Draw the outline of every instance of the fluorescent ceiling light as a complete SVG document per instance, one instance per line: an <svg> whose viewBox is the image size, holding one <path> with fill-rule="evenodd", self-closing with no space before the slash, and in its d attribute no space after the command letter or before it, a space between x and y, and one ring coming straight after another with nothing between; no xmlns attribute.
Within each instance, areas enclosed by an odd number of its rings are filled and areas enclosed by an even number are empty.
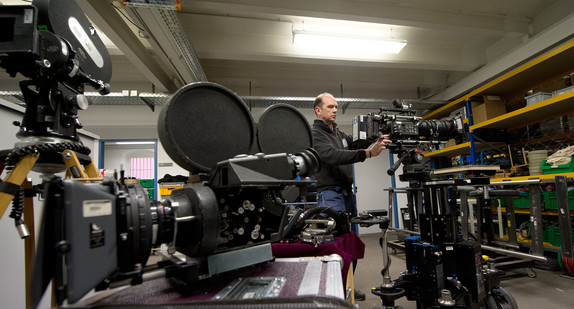
<svg viewBox="0 0 574 309"><path fill-rule="evenodd" d="M153 141L116 141L118 142L113 142L110 144L125 145L138 145L151 144L155 144L155 142Z"/></svg>
<svg viewBox="0 0 574 309"><path fill-rule="evenodd" d="M293 34L293 46L297 46L318 49L320 48L326 50L339 51L342 53L348 53L352 52L361 53L384 53L397 54L406 46L407 42L405 41L387 39L372 37L350 36L346 35L342 36L336 34L324 33L317 33L302 31L295 31Z"/></svg>

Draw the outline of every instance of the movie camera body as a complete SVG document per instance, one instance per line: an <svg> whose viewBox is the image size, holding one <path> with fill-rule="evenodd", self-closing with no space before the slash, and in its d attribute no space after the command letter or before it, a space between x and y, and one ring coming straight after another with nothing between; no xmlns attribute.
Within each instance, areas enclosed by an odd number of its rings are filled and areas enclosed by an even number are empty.
<svg viewBox="0 0 574 309"><path fill-rule="evenodd" d="M424 120L420 117L416 116L416 112L406 105L394 100L394 109L380 109L379 113L371 113L355 116L353 120L353 141L359 141L372 142L384 134L393 142L386 146L393 154L398 154L399 160L386 172L392 176L402 163L406 169L404 175L413 175L417 173L423 173L429 169L428 160L424 157L424 153L436 150L450 138L460 139L465 131L461 117L439 120ZM400 180L409 180L405 178Z"/></svg>
<svg viewBox="0 0 574 309"><path fill-rule="evenodd" d="M297 154L248 155L219 162L209 175L209 181L175 190L163 201L150 201L142 186L111 178L99 183L80 183L73 180L51 179L47 185L46 213L43 219L40 245L35 267L44 271L35 287L35 297L40 297L51 278L55 279L56 300L60 303L66 300L73 304L95 287L100 290L119 285L137 284L148 278L150 269L145 267L152 250L166 244L167 251L159 267L158 275L176 278L191 286L201 280L229 271L273 260L269 242L279 240L298 218L290 216L281 191L290 186L307 187L312 180L294 180L299 176L307 176L300 171L315 172L319 166L318 156L310 149Z"/></svg>
<svg viewBox="0 0 574 309"><path fill-rule="evenodd" d="M190 175L191 180L182 188L174 190L161 201L149 201L141 185L127 183L122 179L106 179L101 183L80 184L71 180L53 179L47 187L46 216L43 223L45 238L38 254L36 269L44 269L36 297L40 297L50 279L55 278L57 302L76 302L94 287L98 290L124 285L132 285L161 276L176 278L192 288L200 281L223 273L273 260L270 243L288 236L304 217L301 212L292 213L284 194L286 190L295 189L304 204L307 188L313 182L307 177L317 172L320 167L319 157L311 147L295 153L291 150L308 145L300 139L269 138L262 125L258 127L260 135L280 145L252 145L254 136L225 148L217 148L218 139L196 139L191 143L204 142L203 149L216 149L207 156L201 150L197 153L186 150L190 132L198 133L171 118L186 115L195 119L186 123L197 125L204 130L229 130L224 126L211 121L216 109L236 109L237 113L230 113L225 120L241 136L249 136L254 125L245 103L224 87L211 83L194 83L181 88L162 109L158 126L159 136L168 154L195 172ZM292 107L276 106L272 109L280 114L268 113L269 118L279 117L293 125L284 127L310 136L310 129L303 116ZM264 147L287 147L284 152L269 154L239 154L230 159L224 159L229 153ZM159 250L163 260L154 265L146 265L152 249L163 247L167 250ZM180 108L205 108L203 113L182 112ZM285 134L273 126L270 134ZM49 266L54 264L60 265L53 272ZM195 143L191 148L197 150Z"/></svg>

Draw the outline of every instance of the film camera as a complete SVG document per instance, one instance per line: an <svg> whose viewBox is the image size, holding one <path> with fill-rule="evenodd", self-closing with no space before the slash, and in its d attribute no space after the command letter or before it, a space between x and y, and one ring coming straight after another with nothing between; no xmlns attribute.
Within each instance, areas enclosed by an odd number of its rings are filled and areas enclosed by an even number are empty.
<svg viewBox="0 0 574 309"><path fill-rule="evenodd" d="M439 120L425 120L415 115L415 111L395 100L393 104L395 108L391 109L380 109L379 113L371 113L354 117L353 122L353 140L371 142L383 135L387 135L392 142L386 146L391 152L398 155L399 159L387 172L391 176L403 163L406 170L402 176L406 181L410 177L422 177L418 173L423 173L428 170L428 161L424 156L424 152L437 150L439 145L451 138L460 139L463 135L464 129L461 117Z"/></svg>
<svg viewBox="0 0 574 309"><path fill-rule="evenodd" d="M38 300L51 277L55 279L57 301L74 303L94 287L98 290L121 285L141 283L145 280L162 276L178 279L191 287L203 280L223 273L273 260L270 242L283 239L300 218L291 214L283 194L288 189L298 189L300 198L304 200L307 188L312 182L307 176L316 173L320 167L319 157L310 146L310 129L304 117L294 108L278 105L267 109L257 127L258 146L255 146L255 126L244 102L230 91L219 85L205 82L186 85L176 92L162 110L158 123L158 133L164 148L175 161L193 172L190 177L194 180L183 188L174 190L161 201L149 201L146 193L139 184L129 184L122 180L106 179L100 183L83 184L70 180L54 178L47 184L46 215L43 222L43 245L39 248L36 268L44 270L36 291ZM167 251L161 251L164 259L155 265L145 267L152 249L167 245ZM292 126L282 126L291 132L276 130L277 122L288 121ZM236 134L235 144L226 140L225 134L232 131ZM284 139L284 134L293 134L294 130L302 134L296 138ZM285 150L272 154L262 154L262 149ZM204 138L205 132L211 132L223 138ZM189 138L190 134L197 134L197 138ZM213 150L205 156L206 148ZM222 148L219 143L229 143ZM232 112L215 113L219 110ZM234 153L234 158L225 159ZM300 147L308 147L297 152Z"/></svg>
<svg viewBox="0 0 574 309"><path fill-rule="evenodd" d="M82 145L76 131L81 127L76 113L89 105L83 93L85 84L95 87L102 95L108 93L111 70L109 54L80 8L71 0L42 0L27 6L1 6L0 21L4 30L0 46L0 64L13 78L19 73L28 79L20 83L27 107L17 136L20 141L4 159L10 175L15 175L23 158L30 156L40 157L32 169L43 174L43 184L37 187L45 200L32 281L32 305L37 306L52 278L57 304L75 303L89 291L127 284L137 284L159 275L178 279L189 285L222 273L272 260L270 241L279 239L290 232L299 217L289 215L290 207L283 196L288 189L298 189L300 199L305 203L306 189L312 182L306 177L320 169L319 157L312 148L311 130L304 116L291 106L279 104L268 107L256 124L244 102L231 91L219 85L205 82L186 85L172 96L159 115L158 134L165 150L174 161L191 173L193 181L161 201L151 201L141 186L116 177L85 183L53 176L65 170L62 157L68 149L89 162L89 149ZM10 182L9 176L0 185L2 192L14 197L13 210L17 224L22 224L22 203L17 198L21 183ZM146 267L151 250L161 245L168 247L162 262Z"/></svg>
<svg viewBox="0 0 574 309"><path fill-rule="evenodd" d="M33 145L46 142L50 143L63 142L80 142L75 129L82 128L77 117L78 110L85 110L89 105L84 93L84 85L89 85L104 95L110 93L111 62L108 52L80 8L66 1L35 0L31 6L3 6L0 15L0 21L3 31L0 43L0 66L14 78L18 72L28 79L19 82L26 105L26 111L17 137L22 141L18 146Z"/></svg>

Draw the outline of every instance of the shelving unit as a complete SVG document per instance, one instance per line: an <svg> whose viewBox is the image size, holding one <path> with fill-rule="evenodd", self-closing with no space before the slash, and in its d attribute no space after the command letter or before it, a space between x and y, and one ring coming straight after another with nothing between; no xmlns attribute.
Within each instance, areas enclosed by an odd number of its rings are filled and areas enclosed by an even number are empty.
<svg viewBox="0 0 574 309"><path fill-rule="evenodd" d="M507 229L514 232L517 228L515 218L530 222L532 238L530 243L518 242L515 235L510 238L510 243L524 247L528 247L534 255L543 256L546 251L561 252L565 256L572 256L571 218L574 212L569 210L566 183L574 183L574 172L558 174L499 178L490 180L492 187L512 188L521 184L528 187L530 194L529 209L516 209L512 206L502 209L505 219L499 218L499 225L504 220L513 224ZM423 119L437 119L447 117L455 110L465 107L468 115L472 115L472 109L471 98L482 96L519 97L542 84L570 74L574 71L574 39L564 43L508 71L446 105L424 116ZM472 161L476 162L475 154L481 150L490 147L495 143L490 144L475 141L475 134L480 134L490 130L514 130L574 113L574 90L531 105L526 106L479 123L474 123L471 116L467 119L468 129L468 142L424 154L428 157L454 157L460 155L470 155ZM554 182L557 175L561 182L559 211L547 211L543 201L539 197L542 193L539 184ZM549 218L551 222L559 223L562 243L569 247L550 247L543 244L543 225ZM495 144L497 148L505 149L506 145ZM512 199L506 201L512 205ZM568 136L564 132L561 136Z"/></svg>
<svg viewBox="0 0 574 309"><path fill-rule="evenodd" d="M481 95L504 95L520 91L532 86L570 71L574 70L574 40L571 40L537 57L498 77L478 88L459 98L424 116L423 119L435 119L449 116L452 111L464 106L471 97Z"/></svg>
<svg viewBox="0 0 574 309"><path fill-rule="evenodd" d="M466 142L461 144L431 152L425 153L425 157L432 157L443 156L450 157L462 154L466 154L470 153L471 146L471 142ZM492 144L481 143L479 142L474 142L475 151L479 151L483 149L490 148ZM494 145L503 147L504 145L500 143L495 143Z"/></svg>
<svg viewBox="0 0 574 309"><path fill-rule="evenodd" d="M568 74L574 71L574 40L571 40L499 76L491 81L446 105L424 116L423 119L433 119L447 117L453 111L462 107L466 107L467 111L471 111L470 100L473 96L494 95L502 96L522 91L525 93L529 89L547 80ZM424 154L428 156L445 156L450 157L465 154L472 154L478 150L485 148L483 144L475 142L472 136L475 131L482 129L514 129L574 112L574 92L569 92L488 120L480 123L474 124L470 118L469 123L469 142Z"/></svg>
<svg viewBox="0 0 574 309"><path fill-rule="evenodd" d="M537 123L574 112L574 91L569 92L520 109L488 120L469 127L471 132L480 129L512 129L525 126L526 125Z"/></svg>

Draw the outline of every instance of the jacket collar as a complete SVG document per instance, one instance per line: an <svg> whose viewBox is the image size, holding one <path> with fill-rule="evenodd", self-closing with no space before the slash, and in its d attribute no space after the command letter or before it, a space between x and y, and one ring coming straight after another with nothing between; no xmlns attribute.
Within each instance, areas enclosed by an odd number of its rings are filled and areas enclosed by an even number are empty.
<svg viewBox="0 0 574 309"><path fill-rule="evenodd" d="M337 128L337 124L335 123L333 123L333 132L330 128L323 120L317 119L314 120L314 125L317 125L323 129L329 132L332 132L332 133L336 132Z"/></svg>

